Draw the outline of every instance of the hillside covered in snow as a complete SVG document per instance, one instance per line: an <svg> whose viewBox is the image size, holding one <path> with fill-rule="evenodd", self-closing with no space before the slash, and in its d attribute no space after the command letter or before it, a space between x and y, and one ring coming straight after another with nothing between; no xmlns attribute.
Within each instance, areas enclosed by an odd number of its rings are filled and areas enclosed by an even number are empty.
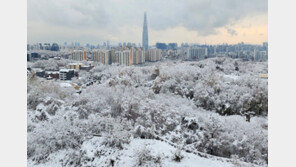
<svg viewBox="0 0 296 167"><path fill-rule="evenodd" d="M190 62L161 62L144 66L135 66L129 67L113 65L108 66L98 65L89 72L81 72L78 79L73 79L69 82L56 80L47 80L36 77L28 77L27 92L27 124L28 133L27 146L28 166L149 166L201 166L205 167L228 166L268 166L268 80L259 76L268 73L267 62L251 62L222 57ZM77 92L70 84L81 85L81 92ZM61 64L63 60L50 61L51 65ZM44 62L35 62L46 66Z"/></svg>

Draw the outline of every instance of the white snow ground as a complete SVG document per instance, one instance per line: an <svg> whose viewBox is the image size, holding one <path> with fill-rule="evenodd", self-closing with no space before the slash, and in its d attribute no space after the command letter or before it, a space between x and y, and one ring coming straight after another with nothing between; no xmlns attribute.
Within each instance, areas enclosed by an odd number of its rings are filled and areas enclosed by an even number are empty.
<svg viewBox="0 0 296 167"><path fill-rule="evenodd" d="M144 155L150 156L153 159L157 159L157 157L161 157L159 162L156 163L154 160L149 161L145 161L141 166L151 166L174 167L233 167L238 166L245 167L254 166L253 164L249 164L242 162L230 162L228 159L220 158L220 160L216 160L211 158L204 158L194 154L181 151L181 154L184 158L179 162L173 161L174 154L176 153L177 149L170 145L164 142L158 140L146 139L133 139L128 145L124 145L124 149L120 150L112 148L109 148L103 145L104 139L101 137L95 137L91 139L84 142L81 149L82 153L84 150L85 152L84 156L92 160L83 162L85 163L81 166L111 166L109 161L113 158L115 167L130 167L139 166L139 156ZM46 163L36 164L30 158L28 161L28 167L34 166L35 167L63 167L62 163L65 162L65 158L69 150L61 150L50 155Z"/></svg>

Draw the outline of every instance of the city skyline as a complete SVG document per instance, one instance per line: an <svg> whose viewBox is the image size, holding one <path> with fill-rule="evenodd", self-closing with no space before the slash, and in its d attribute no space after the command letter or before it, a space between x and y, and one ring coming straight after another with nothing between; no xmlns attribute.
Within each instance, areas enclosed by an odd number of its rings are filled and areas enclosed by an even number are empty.
<svg viewBox="0 0 296 167"><path fill-rule="evenodd" d="M152 1L148 2L129 0L124 2L115 0L107 1L93 1L89 0L81 2L66 0L39 1L33 0L28 0L28 6L27 39L28 43L48 42L67 43L75 42L95 44L102 43L109 40L111 44L116 44L123 42L142 43L143 15L144 11L147 11L147 17L149 33L149 44L153 46L156 42L175 43L188 43L211 44L223 44L221 43L235 44L241 42L252 44L261 44L268 41L268 37L267 0L263 0L251 2L225 0L222 2L214 2L206 0L188 1L181 2L175 1Z"/></svg>

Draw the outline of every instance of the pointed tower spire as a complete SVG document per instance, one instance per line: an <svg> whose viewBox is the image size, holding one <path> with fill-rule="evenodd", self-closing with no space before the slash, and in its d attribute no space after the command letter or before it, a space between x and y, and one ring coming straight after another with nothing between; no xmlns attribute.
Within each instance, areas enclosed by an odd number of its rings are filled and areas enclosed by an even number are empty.
<svg viewBox="0 0 296 167"><path fill-rule="evenodd" d="M146 49L144 50L148 50L148 30L147 23L146 12L144 12L144 22L143 26L142 39L142 46Z"/></svg>

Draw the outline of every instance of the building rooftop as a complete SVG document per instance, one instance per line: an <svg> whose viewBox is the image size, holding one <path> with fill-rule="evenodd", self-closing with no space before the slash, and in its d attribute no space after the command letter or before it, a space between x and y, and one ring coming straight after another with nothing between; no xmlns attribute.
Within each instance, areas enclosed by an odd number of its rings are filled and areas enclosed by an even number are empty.
<svg viewBox="0 0 296 167"><path fill-rule="evenodd" d="M69 72L71 70L67 69L60 69L60 72Z"/></svg>
<svg viewBox="0 0 296 167"><path fill-rule="evenodd" d="M82 63L70 63L67 65L85 65Z"/></svg>
<svg viewBox="0 0 296 167"><path fill-rule="evenodd" d="M46 71L47 74L59 74L59 71Z"/></svg>

